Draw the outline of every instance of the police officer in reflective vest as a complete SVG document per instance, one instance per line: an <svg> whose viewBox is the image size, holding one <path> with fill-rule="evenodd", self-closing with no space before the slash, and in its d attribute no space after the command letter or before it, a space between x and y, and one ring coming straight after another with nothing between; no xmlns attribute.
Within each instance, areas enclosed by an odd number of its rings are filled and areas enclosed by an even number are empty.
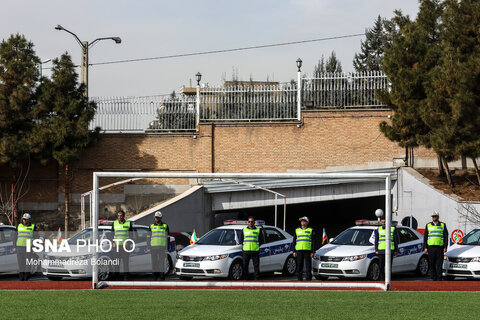
<svg viewBox="0 0 480 320"><path fill-rule="evenodd" d="M29 213L25 213L22 217L22 222L17 226L16 231L16 237L14 240L15 245L12 251L16 252L19 269L19 281L27 281L30 275L30 274L27 270L28 260L34 257L33 253L27 251L27 242L32 241L34 237L34 232L37 231L36 225L31 223L31 216Z"/></svg>
<svg viewBox="0 0 480 320"><path fill-rule="evenodd" d="M385 258L386 242L386 238L385 217L381 217L381 224L375 232L375 250L380 262L380 280L385 280ZM398 233L395 227L391 225L390 236L391 259L390 262L390 271L392 271L393 259L397 254L399 239Z"/></svg>
<svg viewBox="0 0 480 320"><path fill-rule="evenodd" d="M243 245L243 266L244 278L248 280L248 269L250 260L252 260L254 269L254 280L258 280L259 277L260 247L263 243L263 235L260 228L255 226L255 218L251 216L248 219L248 226L244 228L242 232L240 241Z"/></svg>
<svg viewBox="0 0 480 320"><path fill-rule="evenodd" d="M114 223L112 227L112 231L114 232L113 247L113 255L114 261L118 261L118 265L115 265L114 276L120 276L120 262L122 262L123 268L123 279L126 281L129 270L129 255L127 250L131 250L130 246L131 242L126 242L127 239L131 239L133 228L133 223L125 220L125 213L123 210L119 210L117 214L118 219Z"/></svg>
<svg viewBox="0 0 480 320"><path fill-rule="evenodd" d="M154 216L155 220L155 223L150 225L150 231L151 233L149 247L148 249L151 254L152 269L154 278L155 281L160 280L165 280L165 272L169 272L165 269L165 265L166 251L169 245L169 226L161 221L163 216L161 212L157 211Z"/></svg>
<svg viewBox="0 0 480 320"><path fill-rule="evenodd" d="M314 233L313 229L308 227L309 221L308 217L304 216L299 219L301 226L295 230L295 235L293 241L293 256L296 257L297 267L297 279L302 282L303 278L303 274L304 264L306 269L306 280L308 281L312 280L312 259L314 255L314 244L313 246Z"/></svg>
<svg viewBox="0 0 480 320"><path fill-rule="evenodd" d="M448 242L448 232L445 223L439 221L439 216L438 212L434 211L431 216L432 218L432 222L428 223L425 228L424 237L424 251L428 253L430 273L431 273L431 279L434 281L438 281L442 280L442 269L444 254L447 250Z"/></svg>

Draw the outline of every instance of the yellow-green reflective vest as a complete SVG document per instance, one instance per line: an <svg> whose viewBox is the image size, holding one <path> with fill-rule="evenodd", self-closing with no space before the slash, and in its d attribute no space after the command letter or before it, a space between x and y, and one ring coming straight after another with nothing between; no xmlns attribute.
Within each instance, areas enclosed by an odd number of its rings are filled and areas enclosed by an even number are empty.
<svg viewBox="0 0 480 320"><path fill-rule="evenodd" d="M427 226L428 230L428 234L427 245L430 246L442 246L444 245L443 236L445 226L443 222L440 222L439 225L433 225L433 223L429 223Z"/></svg>
<svg viewBox="0 0 480 320"><path fill-rule="evenodd" d="M16 245L17 246L27 247L27 241L31 241L33 239L34 231L34 224L30 224L29 226L26 226L21 223L18 226L18 233Z"/></svg>
<svg viewBox="0 0 480 320"><path fill-rule="evenodd" d="M385 238L386 233L386 229L384 229L382 225L378 229L379 238L378 241L378 250L385 250L386 248L386 236ZM391 227L391 233L390 231L391 241L391 250L393 250L395 249L394 240L394 235L395 227Z"/></svg>
<svg viewBox="0 0 480 320"><path fill-rule="evenodd" d="M152 232L150 245L153 246L166 246L166 236L167 236L166 232L167 228L167 224L158 225L154 224L150 224L150 228Z"/></svg>
<svg viewBox="0 0 480 320"><path fill-rule="evenodd" d="M127 240L128 239L130 226L131 222L130 221L126 221L122 224L118 222L118 220L117 219L114 223L114 239L119 245L123 245L126 239Z"/></svg>
<svg viewBox="0 0 480 320"><path fill-rule="evenodd" d="M295 250L309 250L309 252L312 248L312 229L310 228L303 229L301 228L297 228L296 231L296 241Z"/></svg>
<svg viewBox="0 0 480 320"><path fill-rule="evenodd" d="M246 251L259 251L259 241L260 229L255 227L254 229L251 229L247 227L243 229L243 250Z"/></svg>

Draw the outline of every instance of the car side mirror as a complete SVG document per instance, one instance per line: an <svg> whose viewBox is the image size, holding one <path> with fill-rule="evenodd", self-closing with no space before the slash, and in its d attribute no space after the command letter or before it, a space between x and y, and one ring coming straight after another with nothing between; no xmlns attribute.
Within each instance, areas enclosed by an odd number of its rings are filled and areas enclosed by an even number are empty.
<svg viewBox="0 0 480 320"><path fill-rule="evenodd" d="M328 242L330 243L331 242L335 239L334 238L330 238Z"/></svg>

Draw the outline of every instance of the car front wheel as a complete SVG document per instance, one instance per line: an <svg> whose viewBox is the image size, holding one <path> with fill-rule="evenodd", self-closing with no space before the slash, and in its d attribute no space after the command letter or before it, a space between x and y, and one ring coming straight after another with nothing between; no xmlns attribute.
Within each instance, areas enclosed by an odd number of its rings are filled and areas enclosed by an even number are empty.
<svg viewBox="0 0 480 320"><path fill-rule="evenodd" d="M297 267L296 263L296 259L291 255L286 259L283 270L283 275L286 276L294 276L296 272Z"/></svg>
<svg viewBox="0 0 480 320"><path fill-rule="evenodd" d="M244 271L242 262L239 260L237 260L232 263L232 264L229 271L229 279L234 280L242 280L244 275L243 273Z"/></svg>
<svg viewBox="0 0 480 320"><path fill-rule="evenodd" d="M380 267L378 262L376 261L372 261L368 269L367 274L367 280L374 281L379 281L380 279Z"/></svg>
<svg viewBox="0 0 480 320"><path fill-rule="evenodd" d="M422 256L419 261L416 270L416 274L419 276L427 276L428 274L429 269L429 265L427 256Z"/></svg>
<svg viewBox="0 0 480 320"><path fill-rule="evenodd" d="M98 280L101 281L106 281L110 279L111 278L111 274L112 272L111 267L109 263L110 260L106 259L102 259L101 262L103 263L98 264Z"/></svg>

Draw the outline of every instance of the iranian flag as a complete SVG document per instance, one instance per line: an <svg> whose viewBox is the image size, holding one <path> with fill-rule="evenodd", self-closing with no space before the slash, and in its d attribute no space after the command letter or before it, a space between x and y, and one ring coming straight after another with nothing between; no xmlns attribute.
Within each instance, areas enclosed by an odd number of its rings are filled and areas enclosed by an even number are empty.
<svg viewBox="0 0 480 320"><path fill-rule="evenodd" d="M190 244L193 244L197 242L198 240L195 230L196 229L194 229L190 239Z"/></svg>
<svg viewBox="0 0 480 320"><path fill-rule="evenodd" d="M59 243L61 243L63 239L62 236L61 229L60 226L57 234L57 243L61 244Z"/></svg>

